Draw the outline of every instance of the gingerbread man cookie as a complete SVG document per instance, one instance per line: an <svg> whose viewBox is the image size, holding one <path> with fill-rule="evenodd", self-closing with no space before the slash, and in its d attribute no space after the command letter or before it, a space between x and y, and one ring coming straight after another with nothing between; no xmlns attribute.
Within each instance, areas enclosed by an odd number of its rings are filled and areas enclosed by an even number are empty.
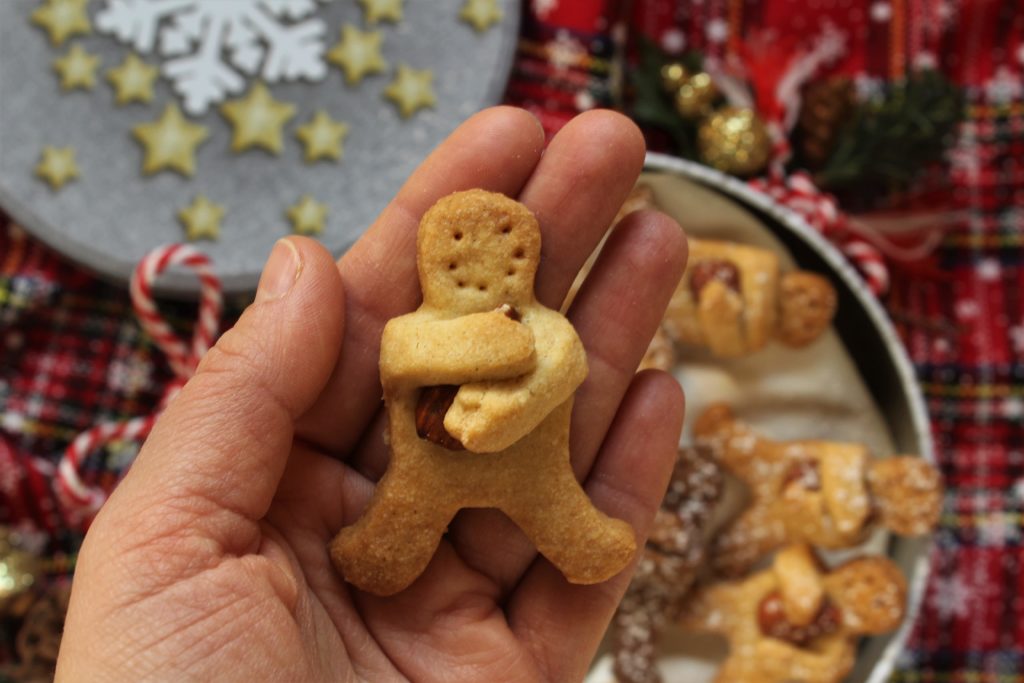
<svg viewBox="0 0 1024 683"><path fill-rule="evenodd" d="M772 567L740 581L714 583L695 592L687 603L680 622L684 629L722 634L729 640L729 654L715 678L715 683L838 683L853 667L858 637L892 631L903 619L906 601L906 581L895 564L883 557L865 557L851 560L829 572L805 545L793 545L779 552Z"/></svg>
<svg viewBox="0 0 1024 683"><path fill-rule="evenodd" d="M728 576L741 575L772 550L790 542L807 542L822 548L846 548L861 542L876 524L900 535L912 536L930 533L941 511L943 488L939 471L921 458L906 455L876 460L861 444L818 441L775 442L764 438L736 418L729 407L720 403L707 408L694 424L695 441L709 448L721 465L745 483L751 493L749 507L716 537L713 561L716 571Z"/></svg>
<svg viewBox="0 0 1024 683"><path fill-rule="evenodd" d="M362 518L339 533L329 548L334 564L349 582L364 590L384 596L403 590L424 571L454 514L462 508L493 507L504 511L571 583L586 584L601 582L620 572L635 555L635 533L627 523L607 517L594 507L573 475L569 455L569 428L574 392L587 374L586 352L567 318L537 302L534 293L534 278L540 258L540 232L536 219L523 205L499 194L472 189L445 197L426 213L419 227L417 250L423 304L414 312L388 321L381 339L380 373L389 419L390 464Z"/></svg>
<svg viewBox="0 0 1024 683"><path fill-rule="evenodd" d="M686 448L680 450L667 493L656 516L655 524L631 583L617 611L612 624L615 676L618 683L659 683L661 679L655 664L657 642L663 629L678 618L683 601L696 579L705 557L705 542L704 531L721 493L722 477L717 465L703 448Z"/></svg>
<svg viewBox="0 0 1024 683"><path fill-rule="evenodd" d="M805 271L781 273L778 255L770 250L752 246L712 240L689 239L689 265L669 304L664 323L670 337L681 343L708 348L714 355L727 358L746 355L762 349L772 337L791 347L800 347L811 343L829 326L836 308L836 295L833 287L824 277Z"/></svg>
<svg viewBox="0 0 1024 683"><path fill-rule="evenodd" d="M824 277L807 271L782 272L779 256L769 249L736 243L690 237L689 242L689 265L672 298L650 352L647 367L669 368L676 361L670 342L708 348L714 355L725 358L747 355L763 348L773 338L793 348L805 346L817 339L831 323L837 305L835 289ZM615 223L633 211L658 208L651 187L642 183L634 188L616 216ZM599 252L600 246L581 271L566 302L567 307Z"/></svg>

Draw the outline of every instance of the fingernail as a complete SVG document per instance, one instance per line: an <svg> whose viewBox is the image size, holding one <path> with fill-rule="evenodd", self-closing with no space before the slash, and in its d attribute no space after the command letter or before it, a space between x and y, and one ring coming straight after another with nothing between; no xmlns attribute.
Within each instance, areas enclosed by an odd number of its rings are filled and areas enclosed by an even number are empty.
<svg viewBox="0 0 1024 683"><path fill-rule="evenodd" d="M295 245L288 238L283 238L277 241L269 257L260 279L257 290L256 301L266 301L281 298L290 291L298 279L301 272L301 256Z"/></svg>

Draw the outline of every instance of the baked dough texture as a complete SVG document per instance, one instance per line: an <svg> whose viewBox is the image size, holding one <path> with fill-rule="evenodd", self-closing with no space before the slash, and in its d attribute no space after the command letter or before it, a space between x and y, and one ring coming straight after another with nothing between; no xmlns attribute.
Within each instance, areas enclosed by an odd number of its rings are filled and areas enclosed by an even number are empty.
<svg viewBox="0 0 1024 683"><path fill-rule="evenodd" d="M567 318L537 302L533 281L540 259L541 238L538 223L528 208L503 195L472 189L443 198L424 215L416 242L423 303L415 312L388 321L381 339L380 374L389 421L390 464L365 512L355 524L342 530L329 547L332 560L345 579L359 588L378 595L390 595L406 588L424 571L454 515L462 508L497 508L505 512L572 584L598 584L623 570L636 551L635 535L628 523L608 517L595 508L576 479L570 463L569 430L574 392L587 376L586 351ZM443 411L443 431L463 449L454 450L419 435L416 418L442 420L434 411ZM456 392L449 408L421 403L422 395L441 386Z"/></svg>

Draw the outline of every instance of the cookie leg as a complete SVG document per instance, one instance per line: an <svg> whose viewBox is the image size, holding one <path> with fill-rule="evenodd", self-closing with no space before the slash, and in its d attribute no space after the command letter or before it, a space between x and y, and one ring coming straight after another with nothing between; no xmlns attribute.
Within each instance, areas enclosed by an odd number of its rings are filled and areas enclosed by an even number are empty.
<svg viewBox="0 0 1024 683"><path fill-rule="evenodd" d="M713 550L712 563L716 572L726 577L736 577L744 574L754 566L761 558L782 545L786 539L784 526L780 521L768 519L759 514L743 514L717 536Z"/></svg>
<svg viewBox="0 0 1024 683"><path fill-rule="evenodd" d="M342 529L329 546L332 561L348 582L368 592L383 596L394 594L409 586L424 570L431 559L455 511L430 499L431 487L407 481L398 485L390 472L378 485L373 499L363 515L356 524Z"/></svg>
<svg viewBox="0 0 1024 683"><path fill-rule="evenodd" d="M743 662L738 656L731 656L725 661L714 679L714 683L777 683L779 679L761 676L759 672L752 671L749 663Z"/></svg>
<svg viewBox="0 0 1024 683"><path fill-rule="evenodd" d="M619 573L632 559L636 550L635 534L631 526L624 521L608 517L595 508L573 475L568 467L560 482L545 481L529 490L520 490L510 506L502 507L532 541L540 552L560 570L571 583L592 584L604 581Z"/></svg>

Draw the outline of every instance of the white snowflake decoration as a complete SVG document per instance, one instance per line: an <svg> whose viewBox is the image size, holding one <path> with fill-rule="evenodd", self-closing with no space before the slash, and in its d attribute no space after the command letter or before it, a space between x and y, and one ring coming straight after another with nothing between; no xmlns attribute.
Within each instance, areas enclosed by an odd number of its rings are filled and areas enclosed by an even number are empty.
<svg viewBox="0 0 1024 683"><path fill-rule="evenodd" d="M876 2L871 5L870 14L872 20L878 23L884 23L890 20L892 16L892 6L887 2L881 1L883 2Z"/></svg>
<svg viewBox="0 0 1024 683"><path fill-rule="evenodd" d="M1015 353L1024 353L1024 325L1023 325L1010 328L1009 333L1011 342Z"/></svg>
<svg viewBox="0 0 1024 683"><path fill-rule="evenodd" d="M941 2L938 6L939 29L944 29L954 24L958 14L958 10L953 2Z"/></svg>
<svg viewBox="0 0 1024 683"><path fill-rule="evenodd" d="M594 108L596 104L594 97L588 90L581 90L574 96L574 103L578 111L583 112Z"/></svg>
<svg viewBox="0 0 1024 683"><path fill-rule="evenodd" d="M915 56L914 61L914 66L920 70L930 70L938 68L938 58L934 53L927 51L922 51Z"/></svg>
<svg viewBox="0 0 1024 683"><path fill-rule="evenodd" d="M156 53L165 59L161 69L182 99L184 110L193 115L202 115L213 105L246 88L248 77L257 76L268 82L323 79L327 70L324 59L326 23L312 16L319 3L331 0L106 0L106 5L96 16L97 29L144 54Z"/></svg>
<svg viewBox="0 0 1024 683"><path fill-rule="evenodd" d="M966 140L949 150L947 157L952 170L969 178L976 178L980 173L982 166L980 156L977 152L977 146L967 140Z"/></svg>
<svg viewBox="0 0 1024 683"><path fill-rule="evenodd" d="M971 299L963 299L955 303L955 313L958 319L963 320L971 320L977 318L981 309L976 301Z"/></svg>
<svg viewBox="0 0 1024 683"><path fill-rule="evenodd" d="M724 43L729 35L729 24L723 19L717 18L709 21L705 29L705 33L708 40L713 43Z"/></svg>
<svg viewBox="0 0 1024 683"><path fill-rule="evenodd" d="M991 258L980 261L977 270L978 277L983 281L992 282L999 280L1002 274L1001 266L998 260Z"/></svg>
<svg viewBox="0 0 1024 683"><path fill-rule="evenodd" d="M152 364L144 358L136 354L124 359L115 359L108 368L107 379L110 386L116 390L130 395L134 395L152 387Z"/></svg>
<svg viewBox="0 0 1024 683"><path fill-rule="evenodd" d="M1024 84L1019 74L1015 74L1005 66L1000 66L993 77L985 83L984 88L985 95L989 102L995 104L1008 104L1024 97Z"/></svg>
<svg viewBox="0 0 1024 683"><path fill-rule="evenodd" d="M686 36L681 30L673 28L664 32L661 41L663 49L672 54L680 53L686 46Z"/></svg>
<svg viewBox="0 0 1024 683"><path fill-rule="evenodd" d="M1014 484L1013 489L1013 493L1018 500L1024 505L1024 478L1021 478Z"/></svg>
<svg viewBox="0 0 1024 683"><path fill-rule="evenodd" d="M533 0L532 5L533 10L541 19L545 19L553 11L558 7L559 0Z"/></svg>
<svg viewBox="0 0 1024 683"><path fill-rule="evenodd" d="M566 72L572 67L578 65L586 54L586 50L584 46L567 32L560 30L548 48L548 61L557 72Z"/></svg>
<svg viewBox="0 0 1024 683"><path fill-rule="evenodd" d="M872 77L864 73L859 73L854 78L854 87L857 99L862 102L881 100L884 96L884 82L879 78Z"/></svg>
<svg viewBox="0 0 1024 683"><path fill-rule="evenodd" d="M953 617L967 617L970 613L970 604L972 597L971 587L958 573L951 576L937 578L934 583L934 591L931 598L931 605L942 619Z"/></svg>
<svg viewBox="0 0 1024 683"><path fill-rule="evenodd" d="M999 216L1000 226L1008 232L1012 232L1018 230L1024 230L1024 209L1009 207Z"/></svg>
<svg viewBox="0 0 1024 683"><path fill-rule="evenodd" d="M1020 528L1009 513L999 511L988 514L978 525L978 534L984 545L1001 547L1014 542L1020 535Z"/></svg>

